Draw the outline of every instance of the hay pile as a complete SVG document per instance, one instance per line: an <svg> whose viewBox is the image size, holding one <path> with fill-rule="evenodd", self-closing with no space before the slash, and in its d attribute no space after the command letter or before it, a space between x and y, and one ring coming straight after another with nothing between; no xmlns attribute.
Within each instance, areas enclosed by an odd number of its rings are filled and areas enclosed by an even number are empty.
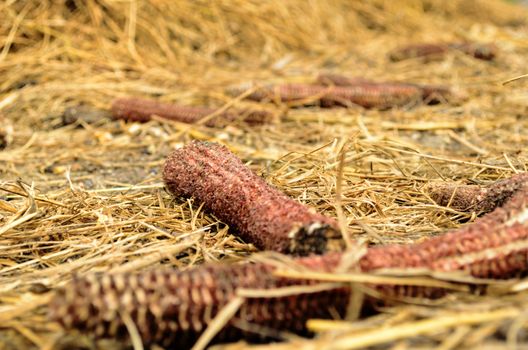
<svg viewBox="0 0 528 350"><path fill-rule="evenodd" d="M482 184L528 170L528 97L523 79L504 86L501 82L526 72L528 10L499 1L432 0L396 1L215 1L168 1L50 0L46 1L4 1L0 5L0 138L0 216L0 348L115 348L121 345L106 341L94 343L89 338L63 335L57 325L47 322L46 305L52 291L76 274L98 271L140 271L164 264L182 269L207 262L241 259L256 250L228 233L228 229L194 202L171 198L163 189L159 168L168 152L194 138L224 143L269 182L297 200L335 218L342 209L350 235L369 244L410 243L475 219L474 215L436 206L423 188L432 181L446 180ZM381 111L360 109L289 109L284 106L265 106L280 116L280 122L253 128L237 122L220 129L156 119L143 125L112 120L107 116L112 98L131 95L188 105L245 108L259 105L233 98L225 88L249 83L310 82L322 71L382 80L448 84L467 91L469 99L459 105L424 106ZM292 338L281 348L357 348L370 345L402 349L511 346L527 342L525 283L521 282L496 286L500 296L453 295L440 301L403 304L362 320L315 322L309 326L321 334L314 340ZM452 40L494 42L500 50L495 62L480 61L459 52L449 53L444 59L424 64L419 60L389 62L387 53L400 45L415 42ZM242 343L227 348L245 348Z"/></svg>

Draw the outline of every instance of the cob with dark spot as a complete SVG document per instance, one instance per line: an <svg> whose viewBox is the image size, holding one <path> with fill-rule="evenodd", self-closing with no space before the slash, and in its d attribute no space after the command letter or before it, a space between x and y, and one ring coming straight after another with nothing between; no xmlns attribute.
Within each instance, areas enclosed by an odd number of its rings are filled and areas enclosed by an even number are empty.
<svg viewBox="0 0 528 350"><path fill-rule="evenodd" d="M208 322L237 295L237 288L266 289L318 284L314 280L285 278L273 274L276 265L261 263L243 263L243 264L204 266L185 271L151 271L146 273L77 278L58 292L50 306L50 317L69 329L74 328L102 337L126 337L127 331L121 316L126 313L132 319L145 343L154 343L181 348L189 347L207 326ZM371 272L381 269L428 269L441 272L464 271L473 276L484 278L508 278L526 273L528 266L528 187L526 174L515 179L521 183L502 205L470 225L418 244L370 248L358 263L360 271ZM311 318L330 318L344 315L352 289L337 285L328 290L277 297L258 297L246 299L236 314L213 341L229 341L245 337L250 339L255 335L237 326L242 324L306 334L305 321ZM372 286L385 297L416 297L437 298L446 294L447 290L436 287L381 284ZM323 256L314 256L294 259L296 266L320 272L331 272L341 263L341 253L330 253ZM477 293L486 292L484 287L474 289ZM377 301L369 296L365 302L370 303ZM503 187L508 193L509 187Z"/></svg>
<svg viewBox="0 0 528 350"><path fill-rule="evenodd" d="M132 121L145 122L151 120L153 114L162 118L191 124L199 121L203 118L214 113L217 109L205 107L191 107L159 102L153 100L137 98L118 98L112 104L112 114L115 119L122 119ZM267 111L257 110L241 110L239 111L225 111L205 122L205 125L215 127L224 126L236 120L241 120L251 125L261 124L269 122L273 120L273 114Z"/></svg>
<svg viewBox="0 0 528 350"><path fill-rule="evenodd" d="M195 141L184 147L175 151L168 157L163 170L163 177L169 191L176 196L192 197L201 203L218 218L235 229L246 242L254 244L257 248L295 255L321 254L331 250L341 250L342 244L341 235L334 220L317 213L305 206L291 199L281 192L271 186L255 174L225 147L218 144Z"/></svg>
<svg viewBox="0 0 528 350"><path fill-rule="evenodd" d="M478 59L492 61L497 55L497 48L495 45L491 44L464 43L454 43L449 45L451 49L455 49L461 51L468 55L472 56Z"/></svg>
<svg viewBox="0 0 528 350"><path fill-rule="evenodd" d="M465 99L465 95L460 92L456 92L452 89L446 86L438 85L429 85L395 82L377 82L359 77L349 77L337 74L320 74L317 78L316 83L327 86L331 85L340 86L358 86L373 85L381 88L392 89L396 87L413 87L419 89L421 92L421 97L424 102L428 104L435 104L447 101L448 102L456 102Z"/></svg>
<svg viewBox="0 0 528 350"><path fill-rule="evenodd" d="M284 102L303 105L319 105L322 107L331 107L340 106L349 107L355 105L367 108L385 109L414 104L421 100L421 91L417 87L411 86L391 86L381 87L375 84L366 83L359 86L333 86L298 84L288 84L261 88L248 95L246 98L257 101Z"/></svg>
<svg viewBox="0 0 528 350"><path fill-rule="evenodd" d="M423 44L415 44L406 46L396 49L389 54L389 58L393 61L399 61L412 58L417 58L422 57L427 60L431 60L442 57L451 50L457 50L481 60L493 60L497 54L497 49L495 45L491 44L463 43L425 43Z"/></svg>

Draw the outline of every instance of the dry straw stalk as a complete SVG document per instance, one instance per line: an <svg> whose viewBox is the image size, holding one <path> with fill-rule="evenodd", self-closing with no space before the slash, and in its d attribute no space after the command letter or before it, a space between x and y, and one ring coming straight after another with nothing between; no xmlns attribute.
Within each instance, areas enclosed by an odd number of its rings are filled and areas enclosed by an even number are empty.
<svg viewBox="0 0 528 350"><path fill-rule="evenodd" d="M472 221L475 215L436 205L423 191L425 184L437 180L471 179L484 184L527 170L528 127L525 79L504 86L499 83L526 72L527 43L523 39L528 9L500 0L335 1L315 0L149 1L40 1L0 1L0 106L7 143L0 153L0 227L5 230L0 236L0 349L117 349L124 346L113 341L93 342L90 336L66 335L48 316L47 293L68 285L74 273L81 279L94 273L142 272L164 268L185 271L191 267L239 259L254 251L195 201L175 199L164 191L160 170L166 154L191 139L223 142L254 169L272 174L273 182L292 198L332 218L340 205L348 233L374 247L417 242ZM123 96L149 96L190 106L219 106L235 109L260 109L254 102L235 99L225 93L226 87L248 82L311 83L315 73L326 70L388 81L430 83L464 88L470 98L460 106L444 105L386 111L351 108L330 109L265 106L283 116L280 124L249 127L246 123L230 122L223 128L201 127L202 122L187 126L157 118L150 123L124 123L101 117L96 123L87 122L81 114L74 124L64 123L60 115L68 108L108 109L114 99ZM358 319L326 320L327 328L310 326L318 335L313 339L288 338L280 347L287 350L333 348L336 332L344 339L369 339L363 346L415 348L500 348L525 346L526 280L492 283L512 285L509 295L452 294L439 300L413 300ZM501 52L492 63L456 52L426 66L421 58L392 63L386 56L388 49L406 42L433 41L482 40L496 42ZM340 201L336 201L336 171L341 150L347 150L341 176ZM356 283L390 284L390 279L365 281L378 276L373 272L352 280ZM322 273L328 281L352 281L339 273ZM497 316L496 311L517 310L516 314ZM123 319L129 326L138 320L124 315ZM423 319L431 321L427 328L417 326ZM317 286L299 286L304 294ZM265 289L267 298L278 291ZM247 291L234 299L249 298Z"/></svg>

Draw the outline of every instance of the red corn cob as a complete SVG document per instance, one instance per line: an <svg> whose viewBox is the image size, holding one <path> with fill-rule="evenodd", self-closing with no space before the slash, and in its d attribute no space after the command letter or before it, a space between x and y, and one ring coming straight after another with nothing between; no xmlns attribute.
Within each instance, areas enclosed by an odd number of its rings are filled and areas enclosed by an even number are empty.
<svg viewBox="0 0 528 350"><path fill-rule="evenodd" d="M299 255L314 253L320 254L330 250L339 250L342 246L341 237L335 221L313 211L288 197L268 184L261 178L256 175L225 147L218 144L203 142L193 142L183 148L177 150L168 157L163 170L163 178L170 192L177 196L193 197L200 202L220 219L235 229L243 239L261 249Z"/></svg>
<svg viewBox="0 0 528 350"><path fill-rule="evenodd" d="M389 58L393 61L399 61L407 59L414 58L422 57L428 59L428 60L437 58L442 57L449 51L449 46L446 44L425 44L415 44L402 47L396 49L389 54Z"/></svg>
<svg viewBox="0 0 528 350"><path fill-rule="evenodd" d="M181 348L190 346L216 314L236 296L239 288L262 289L273 289L291 286L316 285L316 281L305 279L291 279L274 275L275 265L263 263L207 266L184 271L153 271L140 274L107 275L99 278L92 276L74 279L71 284L59 291L50 305L50 317L59 322L67 329L76 328L100 337L126 337L127 331L122 318L124 314L129 315L145 343L161 343L166 346L175 345ZM526 272L528 268L528 194L527 175L521 175L515 181L523 182L505 203L473 224L418 244L372 248L358 261L362 272L394 268L424 268L436 271L464 271L476 277L487 278L507 278ZM344 315L351 291L347 286L332 286L328 290L277 297L256 297L245 300L236 314L218 334L214 341L228 341L252 336L251 332L243 330L237 326L250 324L277 331L286 330L302 334L306 332L305 321L311 318L329 318ZM435 287L381 284L372 286L386 297L421 297L436 298L446 294L447 290ZM321 272L332 272L341 262L341 252L295 259L295 265ZM375 302L373 298L367 298L367 302ZM508 192L512 187L502 186Z"/></svg>
<svg viewBox="0 0 528 350"><path fill-rule="evenodd" d="M387 86L381 87L375 84L370 84L366 83L359 86L330 86L298 84L289 84L259 89L247 96L248 99L259 101L294 102L306 105L315 104L319 104L323 107L344 106L358 105L367 108L371 108L384 109L412 104L415 103L421 99L421 90L413 86Z"/></svg>
<svg viewBox="0 0 528 350"><path fill-rule="evenodd" d="M484 213L489 212L500 205L516 191L527 181L527 174L521 174L505 180L495 182L488 186L468 185L461 185L453 183L433 183L428 186L428 191L432 199L438 204L442 206L448 206L455 209L463 211L474 211Z"/></svg>
<svg viewBox="0 0 528 350"><path fill-rule="evenodd" d="M508 201L507 206L499 208L471 224L418 244L403 246L378 247L370 249L362 264L363 268L372 269L394 267L400 268L423 267L444 271L450 271L459 269L448 265L456 261L464 262L466 272L471 272L475 277L498 278L508 278L513 274L527 271L517 269L515 265L510 266L507 260L503 261L497 254L519 257L525 256L528 249L528 190L525 188ZM472 269L478 270L489 264L504 265L504 269L490 269L484 274L477 274Z"/></svg>
<svg viewBox="0 0 528 350"><path fill-rule="evenodd" d="M140 334L144 343L160 343L165 346L189 347L196 339L222 307L235 297L238 288L264 289L317 284L316 281L290 279L277 277L272 274L275 267L263 263L205 266L186 271L154 271L138 274L109 275L100 277L75 278L68 287L60 290L51 305L49 317L58 321L67 329L75 328L90 332L99 337L125 338L128 333L121 318L124 312L131 316ZM343 316L350 290L342 287L319 292L274 298L254 298L246 300L229 324L216 337L215 342L234 340L243 336L251 338L251 333L236 328L237 320L276 330L284 329L298 333L305 333L305 321L310 318L331 318L334 311ZM329 271L339 260L337 256L317 257L298 259L297 264L315 267L320 271Z"/></svg>
<svg viewBox="0 0 528 350"><path fill-rule="evenodd" d="M425 43L423 44L415 44L402 47L395 50L389 54L389 58L394 61L399 61L411 58L415 58L422 57L428 60L441 57L449 51L452 50L458 50L463 52L466 54L482 60L492 60L496 57L497 50L496 46L492 44L460 43Z"/></svg>
<svg viewBox="0 0 528 350"><path fill-rule="evenodd" d="M190 107L158 102L158 101L136 98L120 98L115 100L112 105L112 111L114 118L134 121L145 122L151 120L151 116L156 115L162 118L173 120L185 123L196 123L201 119L217 111L213 108L201 107ZM266 111L251 111L247 110L234 112L230 111L223 112L205 123L205 125L214 127L223 126L235 120L239 119L244 121L249 124L261 124L272 121L273 117L271 113Z"/></svg>
<svg viewBox="0 0 528 350"><path fill-rule="evenodd" d="M398 87L414 87L420 89L422 96L422 100L429 104L435 104L447 101L458 101L464 99L465 95L459 92L455 93L451 88L439 85L425 85L409 83L391 82L377 82L358 77L348 77L336 74L320 74L317 78L316 83L327 86L329 85L342 86L356 86L373 85L388 89Z"/></svg>

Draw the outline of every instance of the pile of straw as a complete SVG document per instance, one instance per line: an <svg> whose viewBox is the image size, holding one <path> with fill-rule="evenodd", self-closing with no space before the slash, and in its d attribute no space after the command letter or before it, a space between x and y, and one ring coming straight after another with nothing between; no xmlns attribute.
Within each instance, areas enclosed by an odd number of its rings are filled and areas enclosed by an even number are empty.
<svg viewBox="0 0 528 350"><path fill-rule="evenodd" d="M58 326L47 321L47 303L54 289L65 284L76 273L148 270L163 265L183 269L206 262L238 260L256 251L231 234L229 229L191 200L175 199L165 192L159 169L165 157L173 149L195 139L223 142L266 180L295 199L329 216L344 218L349 235L368 244L411 243L476 219L474 215L435 205L424 189L432 181L457 181L461 183L484 184L528 170L528 101L525 79L504 85L500 83L526 72L528 10L499 0L325 1L175 1L46 0L40 1L3 1L0 6L0 165L0 348L118 348L124 344L64 334ZM454 294L443 300L404 303L381 309L373 316L351 314L348 321L313 321L308 326L317 333L315 339L300 339L287 334L281 349L361 348L367 346L404 349L433 348L494 348L528 342L526 316L526 281L517 280L496 284L496 293L480 297ZM158 119L142 124L112 120L107 116L113 98L133 95L186 105L245 108L258 105L232 96L228 89L245 84L310 83L322 71L381 80L450 85L468 92L468 100L458 105L421 106L388 110L296 108L272 104L264 106L281 117L278 122L257 127L235 122L221 129ZM500 53L494 62L480 61L456 51L427 64L417 59L391 63L387 55L393 48L413 42L466 41L495 42ZM244 343L225 346L230 349L246 348Z"/></svg>

